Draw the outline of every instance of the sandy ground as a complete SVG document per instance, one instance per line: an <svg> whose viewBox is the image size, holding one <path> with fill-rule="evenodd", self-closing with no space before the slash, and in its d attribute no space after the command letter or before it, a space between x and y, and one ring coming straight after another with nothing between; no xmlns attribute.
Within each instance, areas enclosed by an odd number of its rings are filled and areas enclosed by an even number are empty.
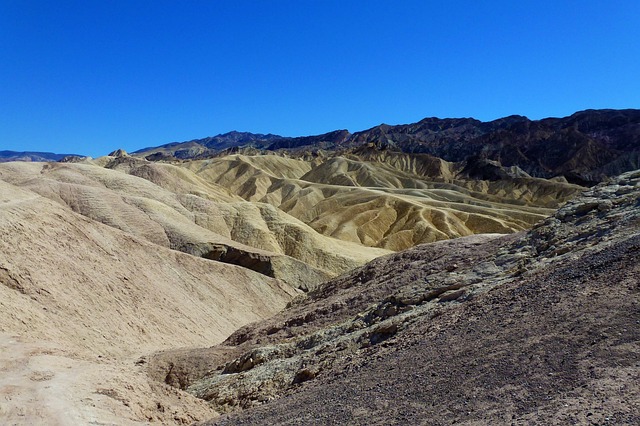
<svg viewBox="0 0 640 426"><path fill-rule="evenodd" d="M101 358L89 359L87 355L75 353L48 342L32 342L14 335L0 334L0 418L3 424L18 425L28 424L33 425L135 425L153 423L189 424L193 421L217 415L205 403L175 389L158 383L149 382L141 364L132 359L122 360Z"/></svg>
<svg viewBox="0 0 640 426"><path fill-rule="evenodd" d="M82 216L55 202L0 180L0 424L134 424L139 423L186 424L215 415L204 403L163 384L148 381L143 363L135 363L141 356L161 349L212 344L220 341L240 325L268 317L283 308L295 293L293 289L278 281L247 269L202 259L162 247Z"/></svg>

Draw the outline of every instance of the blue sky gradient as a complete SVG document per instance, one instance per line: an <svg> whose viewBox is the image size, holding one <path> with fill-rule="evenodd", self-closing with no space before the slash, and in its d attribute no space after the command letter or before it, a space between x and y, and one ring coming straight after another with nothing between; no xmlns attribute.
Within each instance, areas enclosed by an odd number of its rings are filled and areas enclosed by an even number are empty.
<svg viewBox="0 0 640 426"><path fill-rule="evenodd" d="M414 122L426 117L474 117L485 121L517 113L534 119L566 115L588 108L640 108L640 1L395 1L303 0L225 1L99 0L57 1L0 0L0 149L61 152L99 156L120 147L128 150L209 136L234 130L297 136L322 133L337 129L363 130L381 123L395 124Z"/></svg>

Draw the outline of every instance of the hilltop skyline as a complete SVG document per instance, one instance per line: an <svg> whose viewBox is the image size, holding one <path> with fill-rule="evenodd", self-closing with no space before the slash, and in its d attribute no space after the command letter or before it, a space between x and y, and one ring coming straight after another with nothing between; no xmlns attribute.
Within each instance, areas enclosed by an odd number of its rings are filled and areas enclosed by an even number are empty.
<svg viewBox="0 0 640 426"><path fill-rule="evenodd" d="M640 6L630 1L616 2L604 10L598 2L535 2L472 4L462 1L446 3L408 1L399 5L386 2L315 2L227 3L189 2L119 2L103 4L67 1L54 4L32 1L0 4L0 40L5 58L0 77L6 83L0 90L0 150L67 152L93 156L104 155L117 147L129 150L226 133L233 130L289 136L315 135L338 129L363 130L383 123L396 124L415 122L425 117L470 117L487 121L515 114L534 119L565 116L586 109L638 107L640 87L636 77L640 71L640 31L632 18L639 15Z"/></svg>

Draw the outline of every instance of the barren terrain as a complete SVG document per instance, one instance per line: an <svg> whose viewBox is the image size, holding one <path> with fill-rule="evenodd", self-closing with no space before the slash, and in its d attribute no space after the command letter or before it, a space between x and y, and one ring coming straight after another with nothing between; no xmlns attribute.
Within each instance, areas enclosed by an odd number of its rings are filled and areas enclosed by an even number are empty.
<svg viewBox="0 0 640 426"><path fill-rule="evenodd" d="M497 356L497 365L508 363L513 341L534 323L549 328L549 336L564 336L566 323L547 318L537 298L555 297L565 317L601 296L601 306L624 306L624 312L637 312L637 258L633 243L637 229L637 175L630 175L614 190L596 188L591 201L570 202L552 219L545 218L585 189L562 180L533 178L519 168L488 161L448 162L426 154L410 155L367 146L349 152L289 155L239 153L189 161L151 161L119 151L105 157L57 163L2 163L0 172L0 421L11 424L186 424L236 412L214 421L259 423L370 422L373 414L383 422L404 420L428 421L435 412L443 413L439 420L489 420L494 409L526 420L542 400L529 388L513 392L534 397L501 411L494 404L507 394L496 391L502 377L483 384L465 379L473 360ZM628 400L618 399L599 411L634 421L637 390L626 383L633 379L637 344L632 314L603 316L587 310L583 326L599 329L605 321L625 329L611 363L595 360L594 386L609 397L614 385L600 373L625 383ZM486 418L461 415L456 403L471 388L483 395L475 409L488 413ZM519 305L530 323L518 323L505 303L521 291ZM479 352L471 342L486 338L488 347L506 345L502 356ZM429 388L439 402L428 410L422 407L423 395L411 387ZM574 357L584 357L582 340L559 347ZM600 271L615 277L618 287L606 292ZM442 348L455 348L457 358L442 364ZM441 381L428 380L431 370L446 371ZM390 367L403 386L386 383ZM592 398L581 393L576 398L591 410ZM578 368L563 392L574 392ZM605 338L601 351L613 351L614 345ZM558 279L569 287L547 287ZM544 375L555 371L533 363ZM506 375L532 373L504 369ZM552 347L540 346L540 351L554 353ZM601 266L583 269L580 262ZM561 399L554 393L549 408ZM477 326L465 321L477 315ZM573 328L580 337L587 329ZM565 409L570 420L577 412Z"/></svg>
<svg viewBox="0 0 640 426"><path fill-rule="evenodd" d="M418 244L480 233L496 232L507 233L527 228L548 215L561 204L579 191L580 187L564 183L526 177L508 177L496 181L471 179L464 172L464 164L449 163L427 155L417 156L383 153L372 151L344 157L340 156L312 160L294 159L270 155L250 156L236 155L184 163L197 174L230 189L248 201L267 203L306 223L319 233L366 246L402 250Z"/></svg>
<svg viewBox="0 0 640 426"><path fill-rule="evenodd" d="M640 420L640 262L640 173L636 172L589 191L528 232L506 236L482 235L424 245L379 259L294 300L287 309L268 320L242 328L218 346L193 352L161 352L154 359L149 370L154 377L171 361L182 375L172 382L209 401L219 411L232 413L206 424L505 424L637 424Z"/></svg>

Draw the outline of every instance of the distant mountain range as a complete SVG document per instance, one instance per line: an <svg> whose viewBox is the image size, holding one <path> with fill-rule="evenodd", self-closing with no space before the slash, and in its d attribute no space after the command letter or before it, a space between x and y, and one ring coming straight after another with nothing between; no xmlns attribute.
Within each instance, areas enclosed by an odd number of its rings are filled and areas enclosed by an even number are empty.
<svg viewBox="0 0 640 426"><path fill-rule="evenodd" d="M367 130L351 133L347 130L336 130L325 134L299 137L286 137L273 134L258 134L234 131L210 137L183 142L176 142L134 151L134 155L151 161L201 159L237 152L265 153L274 152L287 155L315 154L322 153L347 154L356 150L368 149L416 154L427 154L452 162L469 161L494 162L505 167L517 166L531 176L544 178L563 177L573 184L591 185L611 176L640 168L640 110L634 109L617 110L603 109L577 112L568 117L531 120L526 117L515 115L487 122L483 122L472 118L426 118L416 123L399 125L382 124ZM60 161L67 157L78 157L73 155L36 152L0 151L0 161Z"/></svg>
<svg viewBox="0 0 640 426"><path fill-rule="evenodd" d="M572 183L591 184L626 171L640 168L640 110L633 109L619 110L582 110L568 117L533 120L515 115L488 122L484 122L471 118L426 118L416 123L401 125L382 124L367 130L354 133L342 129L320 135L300 137L286 137L270 134L257 134L235 131L206 138L142 149L133 153L151 160L206 158L246 148L268 151L299 153L307 151L345 151L365 147L409 153L425 153L453 162L476 158L498 162L505 167L517 166L532 176L548 178L562 175Z"/></svg>
<svg viewBox="0 0 640 426"><path fill-rule="evenodd" d="M155 147L149 147L134 152L133 154L145 155L160 154L153 157L158 159L168 156L180 159L191 159L215 155L226 150L238 148L252 148L271 151L304 148L310 148L330 150L334 150L349 146L345 143L353 136L348 130L337 130L326 134L298 137L287 137L271 134L257 134L246 132L233 131L215 136L183 142L175 142Z"/></svg>
<svg viewBox="0 0 640 426"><path fill-rule="evenodd" d="M59 154L48 152L21 152L6 150L2 150L4 151L0 151L0 162L17 161L40 162L56 161L60 161L68 157L83 157L78 155L70 154Z"/></svg>

